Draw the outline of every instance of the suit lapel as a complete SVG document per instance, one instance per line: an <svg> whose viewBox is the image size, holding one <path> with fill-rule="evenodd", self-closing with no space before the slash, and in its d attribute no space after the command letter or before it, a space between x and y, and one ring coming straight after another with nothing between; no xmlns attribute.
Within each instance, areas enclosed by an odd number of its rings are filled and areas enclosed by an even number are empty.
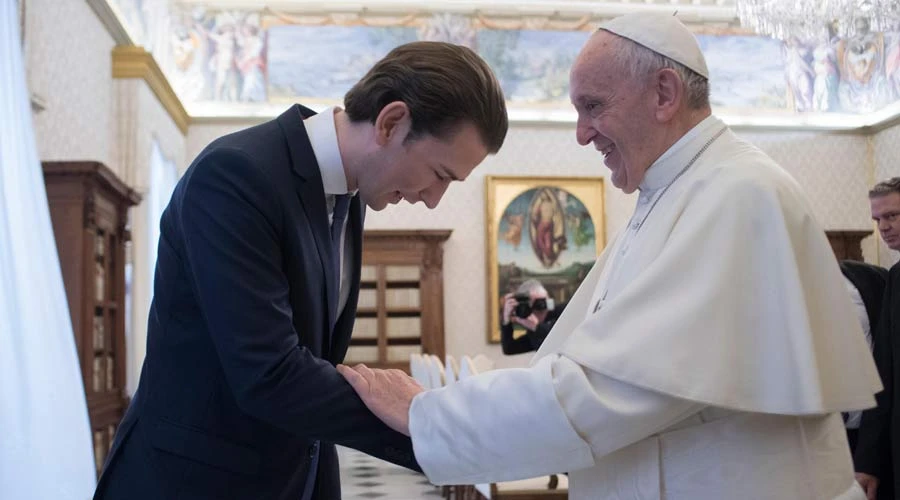
<svg viewBox="0 0 900 500"><path fill-rule="evenodd" d="M295 190L311 227L319 257L325 272L325 301L327 305L329 322L326 329L326 335L330 334L331 318L335 317L339 284L334 281L331 271L334 257L331 250L330 232L326 209L325 195L319 167L305 128L302 119L315 113L303 106L295 105L279 116L277 120L283 132L290 151ZM324 338L323 347L330 346L330 338Z"/></svg>

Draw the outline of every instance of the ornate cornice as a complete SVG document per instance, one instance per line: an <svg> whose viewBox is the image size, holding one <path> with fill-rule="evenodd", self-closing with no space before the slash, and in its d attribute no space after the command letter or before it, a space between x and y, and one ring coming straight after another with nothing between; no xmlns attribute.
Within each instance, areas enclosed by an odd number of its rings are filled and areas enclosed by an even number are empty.
<svg viewBox="0 0 900 500"><path fill-rule="evenodd" d="M301 17L322 15L329 16L361 16L360 20L367 22L373 18L389 16L410 17L443 14L469 15L500 22L518 19L524 21L544 19L569 25L572 21L587 19L595 22L631 12L655 12L671 14L677 11L681 19L690 23L721 23L737 25L736 11L733 2L722 1L704 5L696 0L668 0L664 2L637 2L625 0L527 0L455 0L451 2L423 2L419 0L371 0L364 2L357 0L268 0L264 7L274 13ZM259 10L261 1L251 0L178 0L179 5L188 7L199 6L221 10Z"/></svg>
<svg viewBox="0 0 900 500"><path fill-rule="evenodd" d="M85 0L89 5L115 41L117 45L133 45L134 43L130 35L122 24L107 0Z"/></svg>
<svg viewBox="0 0 900 500"><path fill-rule="evenodd" d="M152 55L142 47L132 45L128 46L116 46L112 52L112 78L122 79L133 78L142 79L146 82L183 134L187 133L191 119L180 100Z"/></svg>

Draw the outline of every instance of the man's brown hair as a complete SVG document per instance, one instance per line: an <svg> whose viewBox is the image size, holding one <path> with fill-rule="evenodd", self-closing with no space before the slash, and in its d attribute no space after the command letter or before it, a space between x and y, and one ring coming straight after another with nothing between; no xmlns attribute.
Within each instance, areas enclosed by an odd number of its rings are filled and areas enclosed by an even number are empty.
<svg viewBox="0 0 900 500"><path fill-rule="evenodd" d="M878 183L870 190L868 195L870 199L877 197L884 196L893 192L900 193L900 177L894 177Z"/></svg>
<svg viewBox="0 0 900 500"><path fill-rule="evenodd" d="M345 110L352 122L366 121L374 124L378 115L386 105L398 101L405 103L411 114L411 133L405 140L413 140L425 133L444 140L466 122L473 124L489 153L496 153L502 145L508 129L508 120L504 96L499 83L487 63L468 47L441 42L419 41L398 46L373 66L365 76L349 90L344 99Z"/></svg>

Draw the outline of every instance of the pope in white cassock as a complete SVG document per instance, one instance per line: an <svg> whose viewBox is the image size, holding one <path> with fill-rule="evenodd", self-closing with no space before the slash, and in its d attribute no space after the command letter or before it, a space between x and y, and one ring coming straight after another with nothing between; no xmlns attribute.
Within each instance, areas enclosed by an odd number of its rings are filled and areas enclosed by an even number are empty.
<svg viewBox="0 0 900 500"><path fill-rule="evenodd" d="M583 48L571 71L571 99L578 113L576 138L581 145L593 144L604 156L614 185L626 193L640 192L630 223L604 251L527 369L494 370L439 390L424 391L402 372L343 367L339 369L376 414L392 427L411 436L419 465L434 484L474 484L569 472L569 498L581 499L866 499L855 480L840 412L872 407L880 383L830 246L799 185L767 155L738 137L710 113L707 66L694 36L673 16L638 14L616 18L602 26Z"/></svg>

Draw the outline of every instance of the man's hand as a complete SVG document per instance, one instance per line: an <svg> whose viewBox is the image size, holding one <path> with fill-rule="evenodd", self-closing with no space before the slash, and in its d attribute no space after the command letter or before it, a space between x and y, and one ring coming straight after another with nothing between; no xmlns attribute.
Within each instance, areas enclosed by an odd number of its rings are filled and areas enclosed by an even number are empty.
<svg viewBox="0 0 900 500"><path fill-rule="evenodd" d="M862 487L866 494L867 500L876 500L878 481L877 477L861 472L857 472L855 475L856 480Z"/></svg>
<svg viewBox="0 0 900 500"><path fill-rule="evenodd" d="M514 294L510 293L504 296L504 304L502 316L502 324L506 325L510 323L510 319L513 311L517 305L517 301L514 297Z"/></svg>
<svg viewBox="0 0 900 500"><path fill-rule="evenodd" d="M517 323L525 328L529 331L535 331L537 328L539 323L536 315L532 314L526 318L513 317L513 321Z"/></svg>
<svg viewBox="0 0 900 500"><path fill-rule="evenodd" d="M370 410L389 427L409 437L409 411L412 399L418 394L424 390L417 382L401 370L393 369L388 370L372 369L361 363L352 368L345 365L338 365L337 370L350 384Z"/></svg>

